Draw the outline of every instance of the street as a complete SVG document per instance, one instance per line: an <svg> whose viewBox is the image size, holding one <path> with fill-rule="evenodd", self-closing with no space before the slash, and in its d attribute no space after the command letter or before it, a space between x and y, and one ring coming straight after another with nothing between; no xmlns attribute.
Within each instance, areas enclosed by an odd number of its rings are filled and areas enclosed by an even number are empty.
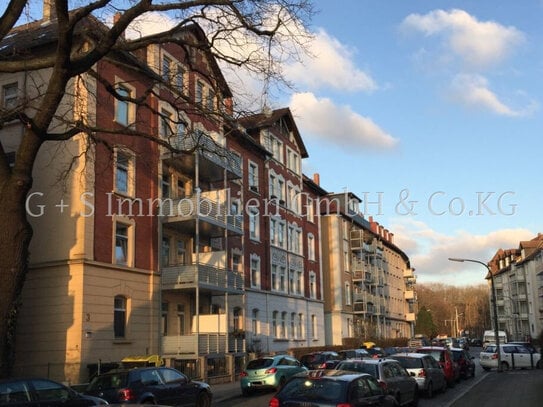
<svg viewBox="0 0 543 407"><path fill-rule="evenodd" d="M475 377L458 382L453 388L449 388L445 393L437 394L431 400L421 396L418 407L461 407L474 405L481 406L490 405L494 407L509 406L516 404L524 407L539 406L543 396L543 370L518 370L501 373L494 371L484 372L479 364L478 357L481 348L474 348L469 352L475 357L476 369ZM230 392L228 396L214 402L214 406L228 407L232 406L253 407L263 407L268 405L269 401L273 396L275 392L261 392L246 398L242 396L238 385L230 387Z"/></svg>

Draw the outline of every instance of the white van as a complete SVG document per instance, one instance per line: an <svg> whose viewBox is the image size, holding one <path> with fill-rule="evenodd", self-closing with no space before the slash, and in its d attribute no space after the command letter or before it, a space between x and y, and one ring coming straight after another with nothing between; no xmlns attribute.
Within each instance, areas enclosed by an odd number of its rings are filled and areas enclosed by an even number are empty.
<svg viewBox="0 0 543 407"><path fill-rule="evenodd" d="M493 330L486 330L484 331L483 340L483 347L484 347L489 343L495 343L495 331ZM504 344L507 343L507 336L505 331L498 331L498 333L500 344Z"/></svg>

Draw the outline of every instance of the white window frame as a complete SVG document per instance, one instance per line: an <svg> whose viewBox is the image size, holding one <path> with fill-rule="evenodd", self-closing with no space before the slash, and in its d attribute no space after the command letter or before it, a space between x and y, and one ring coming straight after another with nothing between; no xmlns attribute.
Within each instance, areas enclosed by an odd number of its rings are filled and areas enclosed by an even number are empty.
<svg viewBox="0 0 543 407"><path fill-rule="evenodd" d="M135 240L135 223L133 219L129 219L124 217L114 216L113 219L112 253L112 263L118 265L126 267L134 267ZM117 254L117 250L118 236L118 230L117 225L121 225L126 228L126 235L122 235L126 237L126 249L125 257L126 257L124 261L119 261Z"/></svg>
<svg viewBox="0 0 543 407"><path fill-rule="evenodd" d="M310 271L309 274L309 295L311 299L316 299L317 288L316 283L316 274L314 271Z"/></svg>
<svg viewBox="0 0 543 407"><path fill-rule="evenodd" d="M136 164L136 156L132 151L118 146L114 151L114 172L113 177L114 191L119 194L132 197L135 195L135 182L136 178L135 174ZM120 181L121 171L126 174L126 190L120 187ZM127 161L126 166L120 159L120 157L126 157Z"/></svg>
<svg viewBox="0 0 543 407"><path fill-rule="evenodd" d="M261 286L261 261L260 256L259 256L255 254L251 254L250 257L250 267L251 287L254 288L258 288L258 290Z"/></svg>
<svg viewBox="0 0 543 407"><path fill-rule="evenodd" d="M4 109L11 109L16 107L19 99L19 95L18 82L13 82L2 85L2 105Z"/></svg>
<svg viewBox="0 0 543 407"><path fill-rule="evenodd" d="M258 171L259 167L257 163L254 162L249 160L248 163L248 183L249 189L253 191L254 192L258 192L259 188L258 178Z"/></svg>
<svg viewBox="0 0 543 407"><path fill-rule="evenodd" d="M312 233L308 233L307 237L308 247L308 260L313 261L317 260L316 259L315 246L315 238L313 234Z"/></svg>
<svg viewBox="0 0 543 407"><path fill-rule="evenodd" d="M258 208L249 208L248 212L249 224L249 235L250 239L256 241L260 241L260 224L259 222L260 218Z"/></svg>

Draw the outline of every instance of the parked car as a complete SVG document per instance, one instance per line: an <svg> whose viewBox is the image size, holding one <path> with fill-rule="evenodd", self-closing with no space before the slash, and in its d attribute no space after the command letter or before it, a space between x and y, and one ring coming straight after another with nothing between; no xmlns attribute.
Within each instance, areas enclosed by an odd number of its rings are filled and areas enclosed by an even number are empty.
<svg viewBox="0 0 543 407"><path fill-rule="evenodd" d="M508 344L512 344L524 346L526 348L532 353L537 353L537 350L533 344L529 342L515 341L510 341L512 342L508 342Z"/></svg>
<svg viewBox="0 0 543 407"><path fill-rule="evenodd" d="M358 359L371 358L371 356L367 350L365 349L360 348L358 349L352 349L342 350L337 352L341 360L352 359Z"/></svg>
<svg viewBox="0 0 543 407"><path fill-rule="evenodd" d="M385 357L386 355L385 351L382 348L374 346L374 347L366 349L370 355L371 357L376 359Z"/></svg>
<svg viewBox="0 0 543 407"><path fill-rule="evenodd" d="M256 390L267 389L278 389L283 386L289 378L295 374L303 372L307 372L308 369L302 365L300 361L288 355L274 355L276 356L263 357L252 360L248 362L245 368L240 375L240 384L242 395L248 395Z"/></svg>
<svg viewBox="0 0 543 407"><path fill-rule="evenodd" d="M374 406L393 407L399 405L394 397L386 394L374 377L368 374L333 370L329 371L315 370L305 374L298 374L292 377L285 385L269 402L269 407L293 406L329 407L344 406Z"/></svg>
<svg viewBox="0 0 543 407"><path fill-rule="evenodd" d="M0 405L37 407L44 406L52 407L61 406L72 407L102 405L108 405L107 401L101 398L84 395L62 384L49 379L37 378L18 378L16 379L6 379L0 381Z"/></svg>
<svg viewBox="0 0 543 407"><path fill-rule="evenodd" d="M467 337L460 337L462 338L458 338L458 347L467 350L469 350L469 341Z"/></svg>
<svg viewBox="0 0 543 407"><path fill-rule="evenodd" d="M139 403L207 407L211 406L212 394L210 387L207 383L192 380L182 373L172 368L164 367L146 367L148 368L117 369L95 376L88 386L84 393L90 395L101 397L111 403Z"/></svg>
<svg viewBox="0 0 543 407"><path fill-rule="evenodd" d="M338 353L334 351L321 351L319 352L314 352L307 354L303 355L300 359L300 361L307 369L312 370L321 368L325 368L326 366L325 362L331 360L341 360L341 359Z"/></svg>
<svg viewBox="0 0 543 407"><path fill-rule="evenodd" d="M482 347L483 345L483 340L474 338L470 340L470 345L473 347Z"/></svg>
<svg viewBox="0 0 543 407"><path fill-rule="evenodd" d="M458 364L460 377L464 379L470 378L475 376L475 368L474 357L470 355L468 351L462 348L450 348L454 360Z"/></svg>
<svg viewBox="0 0 543 407"><path fill-rule="evenodd" d="M530 367L543 368L543 363L540 353L533 353L527 348L521 345L511 344L500 344L501 351L500 354L502 370L507 370L511 368L526 368ZM482 368L487 371L498 366L498 356L496 344L487 344L487 345L480 354L479 360Z"/></svg>
<svg viewBox="0 0 543 407"><path fill-rule="evenodd" d="M425 393L428 398L432 398L436 391L445 392L448 386L446 378L443 370L439 364L431 355L419 353L398 353L390 357L398 361L417 382L420 393Z"/></svg>
<svg viewBox="0 0 543 407"><path fill-rule="evenodd" d="M455 362L449 349L445 347L433 346L428 347L421 347L416 350L417 353L423 353L431 355L440 365L444 372L449 387L454 387L456 383L460 377L459 365Z"/></svg>
<svg viewBox="0 0 543 407"><path fill-rule="evenodd" d="M401 365L397 360L391 359L364 359L360 360L348 360L340 362L335 369L340 370L371 374L379 383L386 393L392 395L397 401L399 405L416 405L418 401L418 385L416 381Z"/></svg>

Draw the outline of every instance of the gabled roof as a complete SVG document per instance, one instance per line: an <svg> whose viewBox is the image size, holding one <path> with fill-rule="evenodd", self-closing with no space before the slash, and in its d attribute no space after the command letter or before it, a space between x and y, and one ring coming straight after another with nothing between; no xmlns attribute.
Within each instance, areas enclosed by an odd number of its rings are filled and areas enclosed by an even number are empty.
<svg viewBox="0 0 543 407"><path fill-rule="evenodd" d="M260 129L272 126L281 119L285 120L292 131L301 154L302 158L307 158L308 154L289 107L285 108L277 109L270 112L265 112L259 113L239 119L240 124L248 130Z"/></svg>

